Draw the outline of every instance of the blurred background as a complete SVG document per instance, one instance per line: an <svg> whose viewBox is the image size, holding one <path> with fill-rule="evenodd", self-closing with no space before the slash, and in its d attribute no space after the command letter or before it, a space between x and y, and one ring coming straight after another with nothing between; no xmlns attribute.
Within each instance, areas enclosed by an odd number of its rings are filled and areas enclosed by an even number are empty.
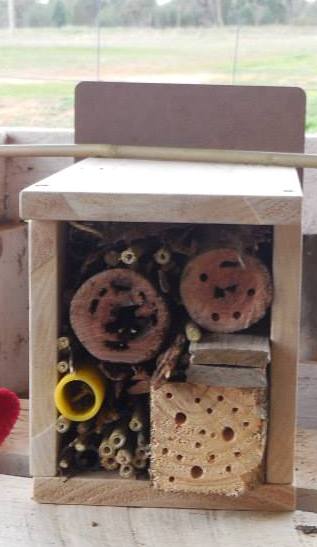
<svg viewBox="0 0 317 547"><path fill-rule="evenodd" d="M80 80L129 80L134 81L264 85L290 85L304 87L308 98L307 132L317 132L317 0L0 0L0 126L24 126L73 127L73 88Z"/></svg>

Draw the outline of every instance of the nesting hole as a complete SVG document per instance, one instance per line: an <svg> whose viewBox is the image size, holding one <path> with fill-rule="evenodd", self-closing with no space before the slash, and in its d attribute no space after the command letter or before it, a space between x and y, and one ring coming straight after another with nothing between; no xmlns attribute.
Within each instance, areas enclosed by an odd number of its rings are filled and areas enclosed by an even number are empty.
<svg viewBox="0 0 317 547"><path fill-rule="evenodd" d="M196 442L195 445L196 448L201 448L201 443L200 442Z"/></svg>
<svg viewBox="0 0 317 547"><path fill-rule="evenodd" d="M213 409L209 407L209 409L208 407L206 411L208 414L212 414L213 410Z"/></svg>
<svg viewBox="0 0 317 547"><path fill-rule="evenodd" d="M237 413L239 409L237 408L239 407L233 407L232 410L233 413Z"/></svg>
<svg viewBox="0 0 317 547"><path fill-rule="evenodd" d="M176 458L178 461L182 461L183 459L183 455L179 454L176 456Z"/></svg>
<svg viewBox="0 0 317 547"><path fill-rule="evenodd" d="M163 448L162 450L162 454L165 455L168 453L168 449L167 448Z"/></svg>
<svg viewBox="0 0 317 547"><path fill-rule="evenodd" d="M238 458L239 457L241 456L241 452L239 451L235 451L234 454L234 456Z"/></svg>
<svg viewBox="0 0 317 547"><path fill-rule="evenodd" d="M208 279L208 275L205 273L201 273L199 278L201 278L199 279L203 282L206 282Z"/></svg>
<svg viewBox="0 0 317 547"><path fill-rule="evenodd" d="M168 482L172 482L171 483L175 481L175 477L174 476L170 476L168 480L170 481Z"/></svg>
<svg viewBox="0 0 317 547"><path fill-rule="evenodd" d="M248 288L247 295L250 296L254 296L256 291L255 290L254 288L250 288L249 290Z"/></svg>
<svg viewBox="0 0 317 547"><path fill-rule="evenodd" d="M233 313L233 318L237 320L240 319L241 315L242 314L238 311L237 311Z"/></svg>
<svg viewBox="0 0 317 547"><path fill-rule="evenodd" d="M216 437L216 433L212 432L210 436L211 438L215 438Z"/></svg>
<svg viewBox="0 0 317 547"><path fill-rule="evenodd" d="M200 466L196 465L192 467L190 472L192 477L192 478L197 479L201 477L203 473L203 469Z"/></svg>
<svg viewBox="0 0 317 547"><path fill-rule="evenodd" d="M215 460L215 454L209 454L208 457L208 462L211 463Z"/></svg>
<svg viewBox="0 0 317 547"><path fill-rule="evenodd" d="M176 425L180 426L181 425L185 423L187 418L186 414L182 413L183 412L178 412L175 416L175 421Z"/></svg>
<svg viewBox="0 0 317 547"><path fill-rule="evenodd" d="M205 435L206 434L206 430L204 429L203 429L199 431L200 436L201 435Z"/></svg>
<svg viewBox="0 0 317 547"><path fill-rule="evenodd" d="M166 394L166 398L170 399L173 398L173 394L171 392L167 392Z"/></svg>
<svg viewBox="0 0 317 547"><path fill-rule="evenodd" d="M201 401L201 399L197 397L198 398L195 398L194 402L195 400L195 403L199 404Z"/></svg>
<svg viewBox="0 0 317 547"><path fill-rule="evenodd" d="M240 263L237 261L231 261L227 260L220 263L220 268L236 268L240 266Z"/></svg>
<svg viewBox="0 0 317 547"><path fill-rule="evenodd" d="M231 471L231 466L229 465L227 465L225 469L226 471L226 472L230 473Z"/></svg>
<svg viewBox="0 0 317 547"><path fill-rule="evenodd" d="M217 313L212 313L211 317L213 321L219 321L220 317L221 316Z"/></svg>
<svg viewBox="0 0 317 547"><path fill-rule="evenodd" d="M243 424L244 427L248 427L250 425L248 421L244 421Z"/></svg>
<svg viewBox="0 0 317 547"><path fill-rule="evenodd" d="M229 428L228 426L223 429L222 434L223 439L228 442L232 440L234 437L234 431L230 426Z"/></svg>
<svg viewBox="0 0 317 547"><path fill-rule="evenodd" d="M223 401L224 399L223 395L218 395L217 400L219 401Z"/></svg>

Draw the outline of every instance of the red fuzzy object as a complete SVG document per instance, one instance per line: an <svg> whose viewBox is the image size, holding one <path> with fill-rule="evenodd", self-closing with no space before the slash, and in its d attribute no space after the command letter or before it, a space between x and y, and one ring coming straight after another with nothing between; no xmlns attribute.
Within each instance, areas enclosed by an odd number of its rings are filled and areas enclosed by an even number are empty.
<svg viewBox="0 0 317 547"><path fill-rule="evenodd" d="M15 424L19 415L20 409L20 403L18 398L15 393L12 392L5 388L0 388L0 445L2 444L11 431Z"/></svg>

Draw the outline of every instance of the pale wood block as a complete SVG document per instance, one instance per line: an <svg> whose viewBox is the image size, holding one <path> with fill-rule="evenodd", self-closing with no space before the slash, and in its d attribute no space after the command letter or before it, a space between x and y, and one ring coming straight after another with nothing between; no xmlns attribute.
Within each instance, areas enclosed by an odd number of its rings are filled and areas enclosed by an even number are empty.
<svg viewBox="0 0 317 547"><path fill-rule="evenodd" d="M69 166L73 163L73 158L23 157L15 157L6 159L6 218L10 220L19 220L19 194L22 189L60 170ZM33 129L7 128L7 144L56 144L63 143L68 144L73 142L73 131L67 129L31 128Z"/></svg>
<svg viewBox="0 0 317 547"><path fill-rule="evenodd" d="M270 347L268 338L254 335L224 334L209 333L204 335L199 342L192 342L189 347L189 351L191 355L191 364L204 365L217 365L221 364L225 365L249 367L260 367L265 368L270 361Z"/></svg>
<svg viewBox="0 0 317 547"><path fill-rule="evenodd" d="M228 497L221 495L208 495L201 493L186 492L186 494L178 492L164 492L153 488L148 480L133 480L102 478L98 474L82 477L75 477L66 481L62 478L36 478L34 482L34 500L41 503L121 506L140 507L164 507L177 508L254 510L267 511L290 511L295 509L295 489L289 485L262 485L238 497Z"/></svg>
<svg viewBox="0 0 317 547"><path fill-rule="evenodd" d="M20 394L25 394L28 390L28 282L27 259L27 225L23 223L6 223L0 225L0 345L0 385L8 388Z"/></svg>
<svg viewBox="0 0 317 547"><path fill-rule="evenodd" d="M20 402L20 414L16 424L10 435L0 447L0 474L20 476L29 476L29 401L23 398Z"/></svg>
<svg viewBox="0 0 317 547"><path fill-rule="evenodd" d="M151 463L151 472L154 488L170 492L213 494L221 494L236 497L263 480L263 460L266 441L266 401L265 390L257 388L233 388L209 387L203 384L183 383L169 383L156 390L151 391L152 448Z"/></svg>
<svg viewBox="0 0 317 547"><path fill-rule="evenodd" d="M192 384L201 384L206 386L217 387L244 388L267 388L267 377L265 369L246 367L231 367L196 365L191 367L186 371L187 381Z"/></svg>
<svg viewBox="0 0 317 547"><path fill-rule="evenodd" d="M30 226L30 345L31 379L31 469L33 476L55 476L56 466L57 438L55 429L56 413L53 395L57 379L56 365L57 361L57 342L59 323L59 269L61 260L60 251L60 224L53 222L45 222L31 221Z"/></svg>
<svg viewBox="0 0 317 547"><path fill-rule="evenodd" d="M267 482L271 483L282 484L292 483L294 472L294 454L296 411L296 394L299 341L300 305L302 238L300 226L275 226L274 231L273 265L274 297L272 308L271 335L271 375L270 408L267 459Z"/></svg>
<svg viewBox="0 0 317 547"><path fill-rule="evenodd" d="M88 158L24 190L21 195L21 216L26 219L135 221L152 222L197 222L239 224L291 224L298 223L302 193L296 170L291 168L279 168L255 166L223 165L187 162Z"/></svg>

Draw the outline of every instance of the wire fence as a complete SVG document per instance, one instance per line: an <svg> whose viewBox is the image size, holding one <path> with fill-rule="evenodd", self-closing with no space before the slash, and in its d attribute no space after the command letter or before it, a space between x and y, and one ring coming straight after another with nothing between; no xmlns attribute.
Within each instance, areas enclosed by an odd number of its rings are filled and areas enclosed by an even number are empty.
<svg viewBox="0 0 317 547"><path fill-rule="evenodd" d="M115 80L200 83L243 85L289 85L302 87L307 92L307 131L317 133L317 77L315 72L317 55L317 27L245 27L239 23L236 27L167 29L131 28L102 28L97 11L94 28L30 29L18 29L11 33L0 29L0 125L34 125L67 127L73 125L73 105L74 87L80 80ZM96 0L99 9L102 0Z"/></svg>

